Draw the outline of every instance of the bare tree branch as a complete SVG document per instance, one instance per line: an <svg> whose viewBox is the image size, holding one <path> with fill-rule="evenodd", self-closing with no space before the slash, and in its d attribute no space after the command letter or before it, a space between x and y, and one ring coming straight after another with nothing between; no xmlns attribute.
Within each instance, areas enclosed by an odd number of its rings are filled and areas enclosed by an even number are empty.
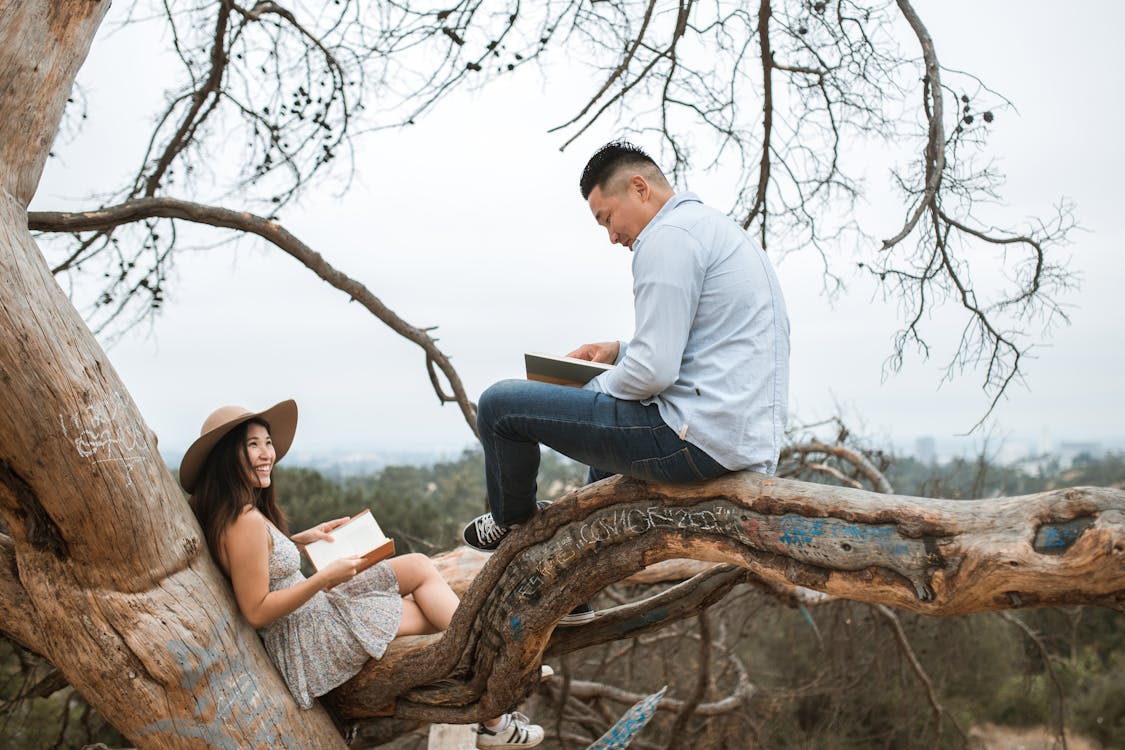
<svg viewBox="0 0 1125 750"><path fill-rule="evenodd" d="M178 219L254 234L266 240L300 262L320 278L358 302L394 331L422 348L426 352L428 370L432 371L432 362L444 374L452 391L452 396L446 395L435 378L430 376L441 403L456 401L467 423L476 435L475 404L470 400L452 364L427 332L404 321L363 285L335 268L320 255L276 222L247 212L242 212L169 198L144 198L92 211L73 213L47 212L32 212L28 214L28 225L32 230L62 232L105 231L124 224L155 218Z"/></svg>
<svg viewBox="0 0 1125 750"><path fill-rule="evenodd" d="M945 166L943 107L943 97L939 65L932 38L908 0L896 0L898 6L919 41L925 64L925 76L923 80L923 107L927 116L928 134L924 151L925 177L924 191L903 228L893 237L883 242L883 249L887 250L912 233L921 215L927 210L936 211L935 203Z"/></svg>
<svg viewBox="0 0 1125 750"><path fill-rule="evenodd" d="M1057 701L1056 726L1055 735L1063 750L1067 748L1065 717L1065 691L1054 666L1052 657L1039 635L1033 630L1020 618L1009 612L998 612L999 616L1019 629L1038 649L1044 665L1056 689Z"/></svg>
<svg viewBox="0 0 1125 750"><path fill-rule="evenodd" d="M817 441L786 445L780 453L779 464L794 463L783 466L784 470L779 472L782 476L795 476L805 469L814 466L826 473L830 473L842 483L859 489L863 489L862 479L875 491L889 494L893 492L893 488L885 475L874 466L869 459L860 452L840 444L830 445ZM851 469L850 475L833 467L822 464L808 464L809 459L817 455L821 455L839 460Z"/></svg>
<svg viewBox="0 0 1125 750"><path fill-rule="evenodd" d="M758 13L758 37L761 54L762 80L763 84L762 97L762 142L758 184L753 202L742 223L743 228L749 228L761 215L760 228L760 236L763 249L768 247L766 229L768 223L765 215L766 195L770 182L770 170L771 140L774 104L772 86L773 54L770 44L769 21L772 14L770 0L761 0Z"/></svg>
<svg viewBox="0 0 1125 750"><path fill-rule="evenodd" d="M903 326L893 338L884 373L896 372L911 351L928 358L930 313L949 304L964 330L946 364L944 378L981 370L986 419L1021 373L1034 340L1067 318L1056 297L1075 282L1056 252L1074 226L1068 205L1060 208L1058 219L1027 232L977 228L976 204L996 197L1002 178L992 167L975 168L996 112L1011 105L970 75L944 68L923 20L910 2L760 0L755 6L724 0L704 4L679 0L665 13L654 0L573 0L530 6L517 0L464 0L444 9L397 2L367 6L350 0L315 8L263 0L250 6L218 0L189 6L163 5L173 49L181 65L181 83L171 86L130 185L101 192L114 204L159 195L177 186L183 198L217 206L238 194L240 204L271 220L331 166L350 180L353 139L357 134L412 124L460 86L476 87L534 61L560 56L590 66L596 86L554 130L567 149L596 123L613 121L624 133L657 138L674 181L684 181L693 162L735 179L737 196L730 211L770 249L815 252L822 266L825 293L836 294L845 284L836 259L848 244L863 256L859 264L898 305ZM170 268L181 248L173 224L156 219L50 242L55 273L93 276L101 286L78 306L97 333L139 321L161 309ZM852 210L863 196L867 162L852 155L901 148L911 151L906 167L891 170L906 207L902 225L881 246ZM974 284L972 270L987 264L979 248L1007 250L987 284ZM829 462L814 469L834 481L851 482ZM457 398L434 385L440 401Z"/></svg>
<svg viewBox="0 0 1125 750"><path fill-rule="evenodd" d="M710 626L706 610L702 610L698 616L699 635L698 668L696 685L694 690L678 714L669 734L667 746L668 750L673 750L683 746L683 737L687 730L689 721L706 695L711 676L711 658L712 642Z"/></svg>
<svg viewBox="0 0 1125 750"><path fill-rule="evenodd" d="M643 695L602 683L582 680L571 680L569 684L569 695L583 700L604 699L625 705L632 705L643 699ZM755 688L748 681L740 684L735 691L718 701L697 704L692 711L692 715L708 717L724 715L744 708L755 692ZM687 702L666 696L656 706L657 711L681 713L689 706Z"/></svg>
<svg viewBox="0 0 1125 750"><path fill-rule="evenodd" d="M875 605L874 610L888 621L895 635L896 640L900 648L925 691L929 702L934 711L935 717L935 734L933 748L940 748L944 721L946 717L952 722L966 744L969 739L954 715L946 713L944 708L938 699L932 682L916 655L896 613L885 605Z"/></svg>

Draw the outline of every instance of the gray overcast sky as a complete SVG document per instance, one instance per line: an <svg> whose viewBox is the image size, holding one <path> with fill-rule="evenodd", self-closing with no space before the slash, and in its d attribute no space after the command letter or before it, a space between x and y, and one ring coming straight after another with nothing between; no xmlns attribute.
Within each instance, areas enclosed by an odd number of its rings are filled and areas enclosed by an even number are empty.
<svg viewBox="0 0 1125 750"><path fill-rule="evenodd" d="M378 133L361 141L355 183L343 195L327 180L281 217L287 227L416 326L438 325L437 334L474 398L495 379L522 376L522 351L565 352L585 341L629 337L632 323L628 252L608 243L577 193L577 177L589 153L616 133L606 125L560 154L561 138L545 132L574 113L590 83L580 72L555 70L546 78L530 68L475 93L461 91L410 130ZM1003 197L1016 219L1049 214L1061 197L1072 199L1082 228L1064 252L1082 279L1081 289L1065 299L1072 322L1045 338L1026 369L1027 384L1015 387L991 420L991 433L1008 441L1123 440L1125 357L1121 332L1123 153L1120 137L1125 83L1118 57L1125 5L1107 1L1062 5L1046 0L1016 3L916 2L945 67L973 72L1017 106L996 121L992 145L1008 181ZM294 396L303 410L295 452L456 451L473 440L455 406L439 407L425 374L421 352L277 250L244 239L180 258L164 311L152 326L126 334L108 353L164 450L174 453L190 442L207 412L227 402L260 407ZM840 412L862 435L909 446L916 435L948 439L971 428L988 406L975 373L941 385L946 347L928 362L912 358L902 372L882 378L897 320L893 303L884 302L842 256L849 293L832 303L822 297L818 265L808 254L793 253L777 265L793 324L791 407L794 422L810 422ZM113 32L114 9L80 76L91 112L82 135L49 164L32 209L88 207L82 196L114 186L138 160L143 132L163 91L160 64L136 65L146 45L165 44L130 31ZM717 182L700 174L687 185L719 208L730 205L732 196L708 191ZM870 205L864 214L900 221L901 207ZM874 173L868 179L878 188L887 177ZM970 450L982 441L979 434L964 444Z"/></svg>

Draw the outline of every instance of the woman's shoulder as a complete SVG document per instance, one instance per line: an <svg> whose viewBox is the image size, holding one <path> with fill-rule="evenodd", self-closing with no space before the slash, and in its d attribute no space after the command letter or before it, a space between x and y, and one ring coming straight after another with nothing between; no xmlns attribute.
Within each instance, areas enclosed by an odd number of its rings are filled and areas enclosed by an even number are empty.
<svg viewBox="0 0 1125 750"><path fill-rule="evenodd" d="M220 540L219 563L229 577L231 552L234 549L252 549L264 543L266 549L270 548L271 543L265 517L253 506L247 505L239 513L232 523L223 531Z"/></svg>
<svg viewBox="0 0 1125 750"><path fill-rule="evenodd" d="M249 533L260 533L264 530L268 532L268 521L264 515L252 505L245 505L227 530L228 535L232 533L237 536Z"/></svg>

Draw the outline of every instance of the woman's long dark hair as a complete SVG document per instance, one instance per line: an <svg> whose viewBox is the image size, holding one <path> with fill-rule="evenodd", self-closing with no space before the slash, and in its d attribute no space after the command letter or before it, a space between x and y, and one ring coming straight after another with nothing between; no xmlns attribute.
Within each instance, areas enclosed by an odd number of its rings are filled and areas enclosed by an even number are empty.
<svg viewBox="0 0 1125 750"><path fill-rule="evenodd" d="M268 423L260 418L253 418L233 428L212 448L201 469L195 490L189 502L204 531L208 546L215 561L223 560L219 553L222 537L248 504L255 507L282 532L288 534L288 524L285 515L278 505L273 484L265 488L258 487L251 481L250 466L246 443L246 437L249 425L258 424L270 430Z"/></svg>

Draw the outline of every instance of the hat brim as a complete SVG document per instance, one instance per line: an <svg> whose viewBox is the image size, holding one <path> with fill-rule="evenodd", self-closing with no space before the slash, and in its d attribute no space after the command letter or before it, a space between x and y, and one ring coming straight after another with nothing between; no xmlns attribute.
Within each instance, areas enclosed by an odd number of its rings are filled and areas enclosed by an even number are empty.
<svg viewBox="0 0 1125 750"><path fill-rule="evenodd" d="M179 482L185 491L193 494L201 471L211 451L218 442L234 428L252 419L259 418L269 423L271 439L276 453L275 462L280 461L289 449L294 439L298 416L296 402L290 399L281 402L263 411L257 412L244 411L233 416L200 435L187 450L181 462L179 472Z"/></svg>

